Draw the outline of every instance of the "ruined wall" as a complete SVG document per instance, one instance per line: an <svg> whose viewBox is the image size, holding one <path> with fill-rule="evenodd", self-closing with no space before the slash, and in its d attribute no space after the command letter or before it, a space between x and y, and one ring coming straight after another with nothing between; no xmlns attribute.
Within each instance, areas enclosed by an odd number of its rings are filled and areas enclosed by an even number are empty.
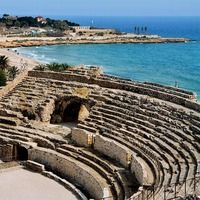
<svg viewBox="0 0 200 200"><path fill-rule="evenodd" d="M137 158L134 156L132 156L131 165L131 172L135 174L135 176L138 181L140 185L146 184L150 181L148 181L148 177L147 173L145 169L145 167L142 163L140 159L139 161L139 158Z"/></svg>
<svg viewBox="0 0 200 200"><path fill-rule="evenodd" d="M117 142L104 137L99 135L94 135L84 130L76 128L75 127L72 131L72 140L77 144L81 146L94 148L95 150L117 161L122 164L125 168L129 168L129 166L132 173L133 173L140 184L141 185L146 185L146 184L150 185L154 183L154 177L152 172L150 168L145 165L144 161L140 158L135 156L129 149Z"/></svg>
<svg viewBox="0 0 200 200"><path fill-rule="evenodd" d="M98 174L92 169L83 164L82 163L58 153L54 151L41 148L35 148L29 150L29 160L33 160L33 161L41 163L50 168L53 172L57 172L62 176L68 178L73 183L75 183L81 185L84 189L88 191L91 196L96 199L101 199L106 196L104 196L104 190L106 189L108 193L108 195L112 195L109 188L107 188L107 184L105 184L100 180L98 178Z"/></svg>
<svg viewBox="0 0 200 200"><path fill-rule="evenodd" d="M82 121L86 119L87 117L88 119L89 114L90 114L88 110L85 105L81 105L78 117L78 121Z"/></svg>
<svg viewBox="0 0 200 200"><path fill-rule="evenodd" d="M51 118L51 116L55 108L55 103L53 99L48 100L45 105L40 107L38 113L39 116L42 122L50 122Z"/></svg>
<svg viewBox="0 0 200 200"><path fill-rule="evenodd" d="M21 73L19 73L21 74L17 76L13 81L9 82L6 86L1 89L0 90L0 97L5 96L7 94L17 86L24 78L24 77L28 74L26 70L25 72Z"/></svg>
<svg viewBox="0 0 200 200"><path fill-rule="evenodd" d="M142 94L161 99L167 101L175 103L197 111L200 111L200 104L196 102L188 100L180 96L173 94L166 93L162 91L159 91L159 89L153 89L147 85L143 84L136 84L138 83L131 84L127 82L122 83L119 81L114 81L109 79L107 80L95 78L87 76L65 73L48 72L36 71L30 71L29 70L28 75L33 77L48 78L56 80L67 81L74 81L84 83L99 85L99 86L109 88L123 90L134 92L140 94Z"/></svg>
<svg viewBox="0 0 200 200"><path fill-rule="evenodd" d="M131 153L129 149L121 145L121 144L114 141L106 138L99 135L97 135L96 137L95 135L94 149L100 152L109 157L114 159L120 163L125 167L128 169L131 158Z"/></svg>
<svg viewBox="0 0 200 200"><path fill-rule="evenodd" d="M11 144L7 144L5 145L1 145L0 148L0 159L5 162L9 162L13 160L13 145Z"/></svg>
<svg viewBox="0 0 200 200"><path fill-rule="evenodd" d="M90 147L93 143L93 135L87 131L82 129L75 128L73 129L72 130L72 140L78 144L80 146L86 147Z"/></svg>

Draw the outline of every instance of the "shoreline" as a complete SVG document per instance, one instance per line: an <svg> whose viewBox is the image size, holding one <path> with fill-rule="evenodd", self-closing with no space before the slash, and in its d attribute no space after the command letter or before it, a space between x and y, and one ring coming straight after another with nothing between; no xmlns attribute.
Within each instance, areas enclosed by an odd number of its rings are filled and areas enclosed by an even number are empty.
<svg viewBox="0 0 200 200"><path fill-rule="evenodd" d="M142 38L118 37L104 38L102 37L94 39L92 38L70 38L70 39L66 37L37 37L1 37L0 40L0 48L12 48L21 47L42 46L50 45L79 44L151 44L172 43L184 43L192 41L191 39L183 38Z"/></svg>
<svg viewBox="0 0 200 200"><path fill-rule="evenodd" d="M41 62L33 58L30 58L21 54L20 54L17 52L15 52L6 48L0 48L0 54L1 56L5 55L4 56L8 57L9 61L9 63L11 66L15 66L22 71L32 70L34 67L41 63Z"/></svg>

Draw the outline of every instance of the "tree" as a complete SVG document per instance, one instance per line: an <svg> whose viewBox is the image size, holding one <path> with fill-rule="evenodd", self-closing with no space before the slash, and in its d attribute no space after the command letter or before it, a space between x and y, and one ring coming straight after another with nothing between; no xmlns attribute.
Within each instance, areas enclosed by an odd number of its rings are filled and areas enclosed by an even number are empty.
<svg viewBox="0 0 200 200"><path fill-rule="evenodd" d="M8 57L4 56L0 56L0 69L4 70L8 68L9 64L9 60Z"/></svg>
<svg viewBox="0 0 200 200"><path fill-rule="evenodd" d="M14 79L19 72L19 69L15 66L11 66L13 67L9 67L8 70L8 74L11 79L14 80Z"/></svg>
<svg viewBox="0 0 200 200"><path fill-rule="evenodd" d="M65 70L71 66L67 64L52 63L49 64L48 65L47 63L46 68L51 71L60 72Z"/></svg>
<svg viewBox="0 0 200 200"><path fill-rule="evenodd" d="M7 79L6 78L6 74L4 70L0 69L0 86L5 86L6 84Z"/></svg>

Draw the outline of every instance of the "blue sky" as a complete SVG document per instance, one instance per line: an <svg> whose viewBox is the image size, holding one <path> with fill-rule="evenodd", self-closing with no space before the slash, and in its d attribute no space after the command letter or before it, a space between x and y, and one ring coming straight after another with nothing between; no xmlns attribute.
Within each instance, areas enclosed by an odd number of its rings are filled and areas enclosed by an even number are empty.
<svg viewBox="0 0 200 200"><path fill-rule="evenodd" d="M71 16L69 15L84 16L200 16L200 0L0 0L0 14L6 13L20 15L41 15L48 16L46 15L56 16L60 15Z"/></svg>

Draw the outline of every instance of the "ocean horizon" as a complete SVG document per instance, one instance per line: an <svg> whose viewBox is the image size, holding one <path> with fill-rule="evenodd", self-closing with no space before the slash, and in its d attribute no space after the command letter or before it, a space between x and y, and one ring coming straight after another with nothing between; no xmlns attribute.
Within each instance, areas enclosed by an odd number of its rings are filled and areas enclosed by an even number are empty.
<svg viewBox="0 0 200 200"><path fill-rule="evenodd" d="M184 43L149 44L92 44L70 45L41 46L39 47L23 47L17 48L17 51L22 54L43 62L56 62L67 63L73 65L78 65L82 64L89 65L97 65L102 67L104 71L109 74L131 79L138 81L144 81L153 82L173 86L177 83L179 87L188 90L190 90L197 93L200 100L200 21L200 17L90 17L62 16L56 18L63 19L67 19L81 24L82 25L91 25L91 22L95 27L108 28L114 28L124 32L134 32L134 26L147 26L147 34L154 34L166 37L184 37L192 39L192 42Z"/></svg>

